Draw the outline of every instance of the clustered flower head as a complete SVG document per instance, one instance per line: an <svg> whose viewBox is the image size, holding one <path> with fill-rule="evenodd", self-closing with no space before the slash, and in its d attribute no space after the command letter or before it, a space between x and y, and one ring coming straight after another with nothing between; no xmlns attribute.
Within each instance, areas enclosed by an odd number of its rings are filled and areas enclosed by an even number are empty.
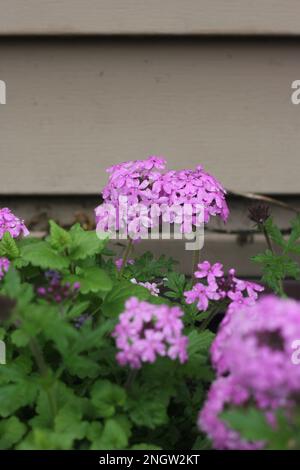
<svg viewBox="0 0 300 470"><path fill-rule="evenodd" d="M168 201L168 205L172 207L181 206L184 204L190 204L192 208L191 216L193 225L198 225L209 222L211 216L219 215L224 222L226 222L229 214L229 210L226 201L226 191L216 178L204 171L203 167L198 165L195 170L188 169L177 171L170 171L163 175L161 179L157 184L163 192ZM163 216L163 220L167 222L175 222L175 215L170 211L166 211ZM203 206L204 213L203 218L199 219L198 207ZM183 220L183 232L186 232Z"/></svg>
<svg viewBox="0 0 300 470"><path fill-rule="evenodd" d="M5 257L1 257L0 260L0 281L5 275L5 274L8 270L10 265L10 261L6 258Z"/></svg>
<svg viewBox="0 0 300 470"><path fill-rule="evenodd" d="M10 209L6 208L2 208L0 211L0 241L6 232L9 232L12 238L17 238L22 235L25 236L29 235L29 231L25 225L23 220L20 219L13 214Z"/></svg>
<svg viewBox="0 0 300 470"><path fill-rule="evenodd" d="M134 284L144 287L150 291L151 295L156 296L158 296L160 292L157 283L145 282L138 281L134 278L133 277L130 281Z"/></svg>
<svg viewBox="0 0 300 470"><path fill-rule="evenodd" d="M68 282L63 284L62 282L61 275L56 271L50 270L45 272L46 284L45 286L41 286L37 288L37 294L42 297L49 301L55 301L56 303L60 303L64 300L69 299L73 297L77 294L80 287L80 283L76 282L72 285Z"/></svg>
<svg viewBox="0 0 300 470"><path fill-rule="evenodd" d="M197 306L200 311L206 311L209 305L209 301L221 301L225 300L229 301L229 309L232 310L243 305L253 305L258 297L258 293L264 290L262 286L256 283L239 279L236 277L234 269L230 269L225 277L222 263L211 264L208 260L198 264L198 269L194 274L197 279L201 279L201 282L196 283L191 290L184 292L187 304L197 302Z"/></svg>
<svg viewBox="0 0 300 470"><path fill-rule="evenodd" d="M207 401L199 416L199 426L211 439L215 448L222 449L237 449L244 448L245 442L224 423L219 416L226 406L245 406L250 402L263 411L270 422L276 425L275 411L280 407L290 411L296 403L300 390L300 366L293 358L300 338L300 302L288 299L281 299L274 296L268 296L259 300L252 306L243 305L238 309L229 311L221 324L220 329L213 343L211 351L212 361L219 377L210 390ZM262 443L249 443L246 445L262 446ZM236 439L231 441L234 434Z"/></svg>
<svg viewBox="0 0 300 470"><path fill-rule="evenodd" d="M171 171L165 172L166 161L160 157L151 156L144 160L131 161L112 166L107 170L110 174L109 180L102 193L104 203L95 209L97 227L97 231L126 230L132 240L138 240L148 233L149 228L158 227L161 222L174 223L179 225L181 232L191 234L193 226L198 226L208 222L211 216L219 215L226 222L229 212L225 198L226 192L219 182L212 176L206 173L200 165L194 170Z"/></svg>
<svg viewBox="0 0 300 470"><path fill-rule="evenodd" d="M123 258L118 258L120 259L115 260L115 265L118 271L120 271L123 265ZM127 259L126 261L126 265L133 265L135 264L135 260L133 259Z"/></svg>
<svg viewBox="0 0 300 470"><path fill-rule="evenodd" d="M121 366L129 365L132 369L139 369L144 362L153 363L160 356L166 356L173 360L178 359L182 363L186 362L188 358L187 352L188 338L183 335L183 323L181 319L183 313L179 307L170 307L166 305L154 305L145 301L140 301L136 297L132 297L125 303L125 310L119 317L119 321L114 330L113 335L116 341L116 345L119 350L116 357L118 362Z"/></svg>

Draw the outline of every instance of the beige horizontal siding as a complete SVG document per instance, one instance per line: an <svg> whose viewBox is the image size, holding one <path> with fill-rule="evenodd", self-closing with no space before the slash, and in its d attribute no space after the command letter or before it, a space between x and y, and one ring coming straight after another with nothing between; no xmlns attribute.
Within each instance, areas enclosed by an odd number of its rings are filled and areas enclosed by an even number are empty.
<svg viewBox="0 0 300 470"><path fill-rule="evenodd" d="M293 105L290 98L292 81L300 78L300 43L296 41L264 40L249 42L233 40L212 41L204 40L92 40L88 41L72 40L26 41L0 41L0 79L5 80L7 88L7 104L0 107L0 194L98 194L107 179L103 169L112 164L129 159L144 158L150 154L164 155L169 161L169 166L177 168L202 164L222 181L226 187L239 191L255 191L267 193L299 193L300 156L300 106Z"/></svg>
<svg viewBox="0 0 300 470"><path fill-rule="evenodd" d="M285 34L292 35L300 33L300 4L298 0L152 0L0 0L0 34L152 34Z"/></svg>

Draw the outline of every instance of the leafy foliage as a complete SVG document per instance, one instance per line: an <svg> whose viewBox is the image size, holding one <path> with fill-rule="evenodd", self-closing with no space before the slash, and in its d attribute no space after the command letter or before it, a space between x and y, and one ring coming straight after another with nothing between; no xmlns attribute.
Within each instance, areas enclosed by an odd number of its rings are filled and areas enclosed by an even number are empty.
<svg viewBox="0 0 300 470"><path fill-rule="evenodd" d="M280 295L284 295L282 283L286 278L300 279L300 269L299 264L293 257L294 254L300 254L300 245L299 241L300 235L300 215L291 221L291 232L289 238L286 240L280 230L275 224L271 216L269 217L262 227L269 240L275 244L275 248L268 249L263 253L258 254L251 259L254 261L262 265L262 280L276 293Z"/></svg>
<svg viewBox="0 0 300 470"><path fill-rule="evenodd" d="M198 434L195 425L196 416L205 397L204 391L212 377L207 352L213 335L208 332L198 333L187 326L186 334L190 336L190 362L184 366L165 357L136 371L119 366L115 358L116 348L111 333L127 299L132 296L155 303L170 303L166 296L153 297L148 289L130 282L130 276L142 281L168 276L168 289L177 289L176 295L182 297L186 282L184 276L172 274L173 262L163 256L156 260L150 252L137 259L135 265L125 270L122 278L109 258L113 253L107 247L107 240L99 240L94 232L85 231L77 224L67 231L51 220L49 235L43 240L28 238L16 241L6 234L0 243L0 252L11 260L11 268L0 283L0 294L11 301L11 312L1 319L0 336L6 343L6 365L0 366L0 449L129 449L192 448ZM43 285L45 273L48 269L57 271L63 283L79 283L80 287L73 295L58 302L38 296L38 287Z"/></svg>

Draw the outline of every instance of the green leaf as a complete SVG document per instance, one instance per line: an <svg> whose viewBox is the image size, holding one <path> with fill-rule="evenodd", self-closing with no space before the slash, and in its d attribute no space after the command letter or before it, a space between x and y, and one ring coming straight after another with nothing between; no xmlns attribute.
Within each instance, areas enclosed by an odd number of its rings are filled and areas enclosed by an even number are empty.
<svg viewBox="0 0 300 470"><path fill-rule="evenodd" d="M274 222L273 218L271 217L270 216L264 224L264 227L272 241L276 243L279 246L283 248L285 247L286 243L282 234L279 228Z"/></svg>
<svg viewBox="0 0 300 470"><path fill-rule="evenodd" d="M125 427L117 418L106 420L104 427L99 438L94 440L91 447L91 450L123 450L127 448L128 444L129 432Z"/></svg>
<svg viewBox="0 0 300 470"><path fill-rule="evenodd" d="M49 240L52 247L57 250L62 250L68 247L71 243L71 237L70 233L58 225L52 220L51 219L49 223L50 225L50 235Z"/></svg>
<svg viewBox="0 0 300 470"><path fill-rule="evenodd" d="M19 255L19 250L15 241L12 237L9 232L5 232L0 243L0 256L4 256L9 258L12 259L17 258Z"/></svg>
<svg viewBox="0 0 300 470"><path fill-rule="evenodd" d="M58 254L46 241L41 241L37 243L24 246L21 250L21 257L26 261L30 263L34 266L44 269L63 270L69 266L69 259L65 256Z"/></svg>
<svg viewBox="0 0 300 470"><path fill-rule="evenodd" d="M87 311L87 310L90 305L90 301L81 301L83 302L78 302L74 305L70 306L69 310L66 313L66 318L71 319L77 318L78 317Z"/></svg>
<svg viewBox="0 0 300 470"><path fill-rule="evenodd" d="M88 423L82 420L82 414L81 410L75 409L71 405L67 405L59 411L55 418L55 433L60 437L62 448L67 449L71 449L75 440L80 440L84 438L87 430Z"/></svg>
<svg viewBox="0 0 300 470"><path fill-rule="evenodd" d="M11 335L11 339L12 343L16 345L18 347L23 347L27 345L29 343L30 339L30 338L23 330L19 329L14 331L13 331Z"/></svg>
<svg viewBox="0 0 300 470"><path fill-rule="evenodd" d="M92 359L86 356L74 355L71 354L70 356L66 355L64 358L66 367L70 373L70 374L78 377L82 379L89 378L94 378L98 376L100 371L100 365Z"/></svg>
<svg viewBox="0 0 300 470"><path fill-rule="evenodd" d="M26 431L26 426L16 417L14 416L7 419L0 421L0 450L6 450L11 448L15 444L22 438Z"/></svg>
<svg viewBox="0 0 300 470"><path fill-rule="evenodd" d="M105 247L107 243L108 238L103 240L97 237L96 231L86 231L82 229L79 225L75 225L71 230L70 233L72 241L69 253L72 260L83 260L88 257L93 256L102 252Z"/></svg>
<svg viewBox="0 0 300 470"><path fill-rule="evenodd" d="M298 264L288 256L284 254L282 255L273 254L270 250L266 250L265 252L257 255L252 258L252 260L261 264L263 273L262 280L264 282L272 289L278 294L282 294L280 283L283 280L287 277L292 277L299 280L300 273L300 269Z"/></svg>
<svg viewBox="0 0 300 470"><path fill-rule="evenodd" d="M33 403L37 393L37 387L35 383L29 380L25 380L21 381L18 381L18 383L12 384L2 385L0 388L0 415L3 417L7 417L16 411L20 408ZM3 367L9 367L8 365Z"/></svg>
<svg viewBox="0 0 300 470"><path fill-rule="evenodd" d="M210 330L206 330L201 332L200 333L195 330L193 330L188 336L189 340L188 347L188 352L189 358L190 358L200 352L208 352L208 351L215 336Z"/></svg>
<svg viewBox="0 0 300 470"><path fill-rule="evenodd" d="M80 283L80 291L84 294L91 292L98 293L96 292L101 292L105 293L110 291L113 285L111 280L105 270L95 266L91 267L87 267L83 269L77 270L78 274L67 276L66 275L65 280L71 282L71 283L78 282Z"/></svg>
<svg viewBox="0 0 300 470"><path fill-rule="evenodd" d="M102 307L102 311L107 315L112 317L117 316L121 313L124 309L125 302L129 297L134 296L142 300L148 300L151 296L149 290L143 287L124 280L119 282L113 286L112 290L106 296L103 303Z"/></svg>
<svg viewBox="0 0 300 470"><path fill-rule="evenodd" d="M138 426L142 426L154 429L159 426L164 425L168 422L169 418L168 419L167 409L171 397L170 395L170 391L166 389L162 390L156 389L147 389L144 387L135 387L132 395L128 401L129 413L131 420Z"/></svg>
<svg viewBox="0 0 300 470"><path fill-rule="evenodd" d="M117 407L122 407L125 403L126 397L126 393L124 389L117 385L112 383L107 380L98 380L93 386L91 390L91 399L92 403L101 417L109 418L113 416L116 412Z"/></svg>
<svg viewBox="0 0 300 470"><path fill-rule="evenodd" d="M126 268L130 273L130 278L134 277L140 281L149 281L153 279L162 277L166 275L174 269L175 260L174 260L163 255L156 260L151 252L147 252L135 260L135 264Z"/></svg>
<svg viewBox="0 0 300 470"><path fill-rule="evenodd" d="M163 450L162 448L154 444L140 443L141 444L137 444L131 447L130 450L139 450L148 451L159 450Z"/></svg>
<svg viewBox="0 0 300 470"><path fill-rule="evenodd" d="M261 411L251 407L246 409L233 409L225 411L221 414L221 418L232 428L241 434L246 440L255 441L263 441L267 439L272 432L271 428L268 424L264 415Z"/></svg>

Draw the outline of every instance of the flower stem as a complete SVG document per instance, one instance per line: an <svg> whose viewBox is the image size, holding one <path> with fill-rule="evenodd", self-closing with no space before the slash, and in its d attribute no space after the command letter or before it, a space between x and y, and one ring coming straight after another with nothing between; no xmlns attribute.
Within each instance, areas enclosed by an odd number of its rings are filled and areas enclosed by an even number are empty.
<svg viewBox="0 0 300 470"><path fill-rule="evenodd" d="M121 278L124 270L126 266L129 255L133 246L133 242L131 238L129 238L129 240L123 254L122 260L122 264L121 268L119 272L119 278Z"/></svg>
<svg viewBox="0 0 300 470"><path fill-rule="evenodd" d="M135 369L133 369L130 371L125 384L125 389L130 389L137 375L137 372L139 372Z"/></svg>
<svg viewBox="0 0 300 470"><path fill-rule="evenodd" d="M203 331L207 328L214 317L218 312L219 311L213 310L201 324L198 330L199 332Z"/></svg>

